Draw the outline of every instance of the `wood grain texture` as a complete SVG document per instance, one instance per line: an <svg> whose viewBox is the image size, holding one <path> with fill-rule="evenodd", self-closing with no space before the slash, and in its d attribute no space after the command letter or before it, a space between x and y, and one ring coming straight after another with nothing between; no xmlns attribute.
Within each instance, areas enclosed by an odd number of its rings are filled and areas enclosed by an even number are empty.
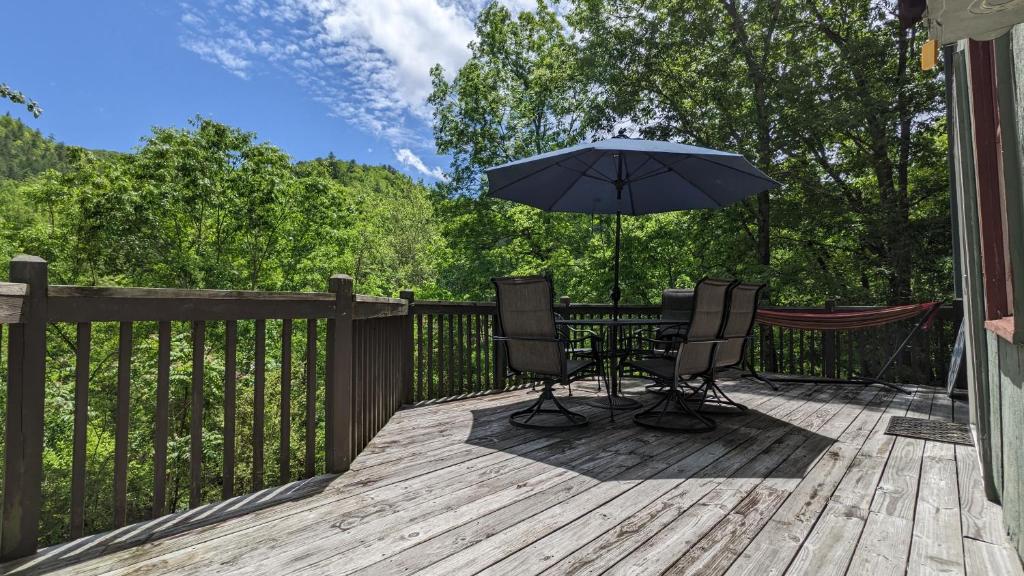
<svg viewBox="0 0 1024 576"><path fill-rule="evenodd" d="M79 323L77 327L75 377L74 418L72 465L71 494L70 529L72 538L78 538L84 535L84 527L85 521L84 508L86 484L86 447L88 420L88 397L90 373L91 335L91 323Z"/></svg>
<svg viewBox="0 0 1024 576"><path fill-rule="evenodd" d="M8 367L4 456L4 484L2 526L0 530L0 558L15 558L36 552L41 503L45 392L46 354L46 320L48 304L45 288L48 280L47 263L39 258L28 256L17 256L10 262L9 275L11 280L24 283L32 288L26 293L27 309L22 324L11 325L8 334Z"/></svg>
<svg viewBox="0 0 1024 576"><path fill-rule="evenodd" d="M128 444L129 440L130 392L133 339L133 328L131 322L121 322L119 326L118 355L116 391L114 460L113 485L113 517L115 528L127 525Z"/></svg>
<svg viewBox="0 0 1024 576"><path fill-rule="evenodd" d="M206 326L204 321L194 321L192 325L192 364L190 406L190 450L189 454L190 470L189 508L198 507L202 501L203 477L203 419L205 395L204 393L205 341Z"/></svg>
<svg viewBox="0 0 1024 576"><path fill-rule="evenodd" d="M293 325L291 319L282 320L281 343L280 385L281 395L279 406L279 440L278 483L283 484L290 481L291 451L291 405L292 355L292 347Z"/></svg>
<svg viewBox="0 0 1024 576"><path fill-rule="evenodd" d="M97 287L52 285L48 291L51 302L47 316L48 322L147 321L175 321L301 318L329 318L334 312L335 299L332 293L207 290L195 290L160 288ZM408 315L408 304L405 300L372 296L359 295L354 298L354 316L359 319L365 319ZM9 286L7 295L0 286L0 313L13 318L22 297L14 293L20 285Z"/></svg>
<svg viewBox="0 0 1024 576"><path fill-rule="evenodd" d="M252 440L253 444L252 477L252 485L254 490L261 490L264 485L264 471L265 456L264 452L265 434L265 393L266 349L266 321L258 318L255 322L255 344L253 389L253 417Z"/></svg>
<svg viewBox="0 0 1024 576"><path fill-rule="evenodd" d="M573 406L592 418L589 429L562 431L521 430L507 425L507 411L536 397L526 390L398 411L343 474L290 484L87 539L73 549L59 546L26 560L0 566L8 574L50 574L161 576L181 573L224 574L539 574L723 574L731 570L759 574L902 574L940 565L930 538L956 539L964 549L959 567L967 574L1020 574L1014 550L1003 542L989 543L964 536L961 521L942 513L887 514L888 505L872 511L872 501L899 483L882 479L909 465L893 459L898 442L882 433L890 414L932 414L932 394L923 393L911 399L875 388L800 385L774 392L752 382L723 383L729 393L752 408L747 414L719 419L719 429L702 435L676 435L641 429L581 402L594 394L592 382L574 386ZM924 445L917 452L919 489L914 490L915 507L932 506L939 511L964 509L956 485L980 481L954 459ZM388 350L386 333L408 326L403 320L369 329L365 353L373 383L401 382L401 368L381 363L374 349ZM371 406L386 407L401 398L397 387L389 400L386 385L369 397ZM957 418L957 407L937 401L934 416ZM779 549L780 555L760 554L753 563L744 559L762 544Z"/></svg>
<svg viewBox="0 0 1024 576"><path fill-rule="evenodd" d="M27 284L18 283L0 282L0 324L14 324L22 322L24 315L25 298L28 291Z"/></svg>
<svg viewBox="0 0 1024 576"><path fill-rule="evenodd" d="M167 456L168 448L169 418L171 326L170 322L161 322L158 326L157 379L154 431L154 488L152 508L152 517L158 517L164 514L166 502Z"/></svg>

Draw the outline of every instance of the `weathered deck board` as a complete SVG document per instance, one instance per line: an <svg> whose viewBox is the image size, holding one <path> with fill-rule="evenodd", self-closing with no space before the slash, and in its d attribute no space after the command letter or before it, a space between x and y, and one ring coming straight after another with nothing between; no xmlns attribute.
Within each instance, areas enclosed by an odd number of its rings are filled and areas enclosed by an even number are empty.
<svg viewBox="0 0 1024 576"><path fill-rule="evenodd" d="M954 444L926 441L921 470L910 557L907 572L908 576L927 574L965 574L964 549L961 533L961 523ZM944 394L935 394L929 418L933 420L951 421L953 416L952 401Z"/></svg>
<svg viewBox="0 0 1024 576"><path fill-rule="evenodd" d="M628 414L618 413L613 423L606 411L574 402L592 421L590 428L568 431L536 431L511 428L505 419L512 406L535 398L527 390L399 411L344 475L320 477L44 550L37 556L0 567L3 574L143 575L196 574L556 574L912 574L937 572L1023 576L1015 551L1004 542L998 505L985 501L975 448L884 435L889 416L902 414L965 421L966 408L931 389L916 389L913 398L875 387L799 385L775 392L752 382L725 383L727 391L752 409L741 415L719 417L716 431L680 436L636 427ZM574 386L577 401L593 396L593 386Z"/></svg>

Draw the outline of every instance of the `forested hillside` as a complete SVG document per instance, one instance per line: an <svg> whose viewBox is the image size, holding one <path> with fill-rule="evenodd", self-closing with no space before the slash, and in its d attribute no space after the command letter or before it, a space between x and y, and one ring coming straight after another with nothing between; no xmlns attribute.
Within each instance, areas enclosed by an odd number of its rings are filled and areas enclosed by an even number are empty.
<svg viewBox="0 0 1024 576"><path fill-rule="evenodd" d="M66 147L62 144L44 136L8 114L4 114L0 119L0 179L22 179L39 173L48 169L60 169L64 167L66 159Z"/></svg>
<svg viewBox="0 0 1024 576"><path fill-rule="evenodd" d="M285 290L324 290L330 273L345 272L354 275L361 292L390 295L409 285L431 291L435 284L434 260L439 245L429 190L389 167L365 166L329 157L295 165L283 151L249 133L204 119L193 119L185 129L157 128L130 154L97 153L56 143L8 118L4 122L17 145L3 149L0 164L16 165L24 155L35 168L22 179L0 179L0 247L5 257L17 252L36 254L50 260L52 281L64 283Z"/></svg>

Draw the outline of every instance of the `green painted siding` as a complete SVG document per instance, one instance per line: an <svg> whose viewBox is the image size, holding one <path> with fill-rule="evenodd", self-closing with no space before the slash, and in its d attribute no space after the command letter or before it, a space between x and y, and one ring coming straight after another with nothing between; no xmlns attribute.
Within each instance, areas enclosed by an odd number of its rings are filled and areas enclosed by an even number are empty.
<svg viewBox="0 0 1024 576"><path fill-rule="evenodd" d="M1014 345L990 333L988 346L997 352L990 358L988 373L992 376L988 384L994 393L993 398L999 397L1000 412L997 417L1003 422L998 437L1002 444L1002 501L1007 531L1019 554L1024 556L1024 464L1024 346Z"/></svg>
<svg viewBox="0 0 1024 576"><path fill-rule="evenodd" d="M962 42L950 67L954 78L953 126L956 175L955 185L962 271L967 347L968 376L972 414L988 497L1003 504L1005 527L1019 554L1024 558L1024 345L1011 343L984 329L985 309L980 236L967 56ZM1018 25L1010 34L996 40L997 85L1003 146L1003 181L1006 188L1006 210L1010 263L1014 279L1015 319L1019 330L1024 321L1024 183L1022 178L1024 130L1024 25Z"/></svg>
<svg viewBox="0 0 1024 576"><path fill-rule="evenodd" d="M999 450L1002 441L995 442L991 425L993 412L999 405L989 400L988 368L993 359L989 352L984 324L984 301L977 193L976 187L967 56L966 51L957 50L951 67L954 79L954 100L953 104L955 154L957 166L955 186L958 206L958 227L960 239L960 256L962 272L962 287L966 343L966 368L972 412L971 416L978 440L987 497L997 501L1001 499L1002 462Z"/></svg>

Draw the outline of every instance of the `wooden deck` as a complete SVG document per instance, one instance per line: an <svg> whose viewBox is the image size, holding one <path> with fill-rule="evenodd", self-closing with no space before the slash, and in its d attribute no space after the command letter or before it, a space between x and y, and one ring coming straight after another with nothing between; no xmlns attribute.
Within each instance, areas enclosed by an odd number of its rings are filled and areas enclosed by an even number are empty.
<svg viewBox="0 0 1024 576"><path fill-rule="evenodd" d="M545 432L512 428L504 416L533 397L528 391L508 393L400 411L342 476L317 478L48 549L31 558L0 567L0 573L133 574L497 574L871 574L1023 574L1014 551L1004 545L1000 508L984 499L975 448L884 435L889 415L904 415L966 421L967 407L927 388L907 397L874 387L801 385L774 392L747 381L723 386L751 409L743 415L718 418L719 428L703 435L679 435L637 428L624 413L611 424L607 412L573 403L593 419L590 427L574 431ZM593 393L576 386L576 401Z"/></svg>

